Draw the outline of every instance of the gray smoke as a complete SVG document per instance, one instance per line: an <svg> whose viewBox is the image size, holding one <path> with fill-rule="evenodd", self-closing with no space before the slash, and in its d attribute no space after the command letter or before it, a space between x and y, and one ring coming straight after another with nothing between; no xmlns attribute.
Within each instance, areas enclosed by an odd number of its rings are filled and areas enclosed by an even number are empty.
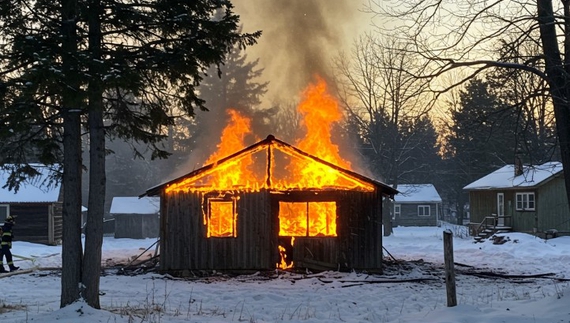
<svg viewBox="0 0 570 323"><path fill-rule="evenodd" d="M275 102L279 103L282 107L293 102L298 102L299 96L308 85L314 82L316 74L328 81L330 77L332 61L341 51L348 51L357 37L369 24L370 16L360 12L362 5L358 0L236 0L234 12L239 15L243 27L242 32L253 32L260 29L263 33L257 44L247 48L245 52L250 60L260 59L258 68L263 68L263 74L256 82L269 82L268 91L263 99L262 109L268 108ZM221 132L228 120L223 107L209 106L210 112L198 112L196 117L200 119L199 131L195 135L195 139L198 144L189 157L189 161L176 172L177 176L200 167L210 154L216 150L216 145L220 139ZM270 133L277 135L280 139L291 140L282 137L272 129L264 129L259 120L253 117L252 124L254 134L263 138ZM330 92L332 83L328 82Z"/></svg>
<svg viewBox="0 0 570 323"><path fill-rule="evenodd" d="M281 100L295 98L314 79L315 73L326 79L330 74L331 59L342 50L348 50L362 29L363 21L370 17L360 12L361 7L360 1L348 0L280 0L276 1L258 0L235 1L235 12L240 15L244 28L244 32L262 30L263 34L256 45L246 50L250 58L259 57L261 65L265 68L264 78L270 82L268 96Z"/></svg>

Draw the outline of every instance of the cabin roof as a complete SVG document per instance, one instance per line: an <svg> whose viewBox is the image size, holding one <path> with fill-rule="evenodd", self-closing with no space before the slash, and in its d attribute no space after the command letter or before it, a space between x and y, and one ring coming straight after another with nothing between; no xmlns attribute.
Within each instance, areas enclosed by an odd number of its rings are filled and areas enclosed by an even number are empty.
<svg viewBox="0 0 570 323"><path fill-rule="evenodd" d="M135 196L136 197L114 197L112 200L110 211L111 214L155 214L159 213L160 207L160 197L144 197L140 198Z"/></svg>
<svg viewBox="0 0 570 323"><path fill-rule="evenodd" d="M4 187L11 173L10 169L16 165L5 165L0 168L0 203L21 203L32 202L36 203L43 202L57 202L59 199L61 184L57 181L53 179L52 167L41 164L28 164L39 173L37 176L29 177L23 181L17 191L9 190L8 187Z"/></svg>
<svg viewBox="0 0 570 323"><path fill-rule="evenodd" d="M436 189L433 184L399 184L397 188L400 193L394 197L394 203L441 203L442 200Z"/></svg>
<svg viewBox="0 0 570 323"><path fill-rule="evenodd" d="M523 167L522 175L515 176L515 165L506 165L499 169L469 184L462 189L467 190L483 190L502 189L522 187L535 187L544 183L563 171L562 163L558 162L548 162L541 165L532 166L528 165Z"/></svg>
<svg viewBox="0 0 570 323"><path fill-rule="evenodd" d="M276 138L271 134L264 139L252 145L221 159L214 163L206 165L200 168L186 174L150 188L143 194L139 197L148 196L154 196L159 195L161 191L170 185L178 182L184 179L190 179L194 177L198 177L207 172L213 170L217 167L229 161L236 160L245 155L257 152L271 147L283 151L295 154L322 164L332 168L338 171L346 176L369 184L374 186L378 189L385 195L393 198L398 191L390 186L379 181L370 178L350 170L345 169L303 151L287 143Z"/></svg>

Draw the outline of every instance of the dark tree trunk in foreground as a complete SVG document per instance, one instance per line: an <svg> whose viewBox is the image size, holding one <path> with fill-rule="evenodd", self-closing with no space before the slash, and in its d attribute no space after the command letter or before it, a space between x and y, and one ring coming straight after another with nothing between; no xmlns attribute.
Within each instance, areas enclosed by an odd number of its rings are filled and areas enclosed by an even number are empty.
<svg viewBox="0 0 570 323"><path fill-rule="evenodd" d="M82 166L81 151L81 96L79 92L79 81L77 63L74 58L77 48L76 13L77 4L75 0L64 0L61 7L62 13L62 68L65 75L66 87L62 94L64 135L63 142L64 147L63 202L62 267L61 287L62 287L60 303L61 307L71 304L80 298L79 287L81 276L82 246L81 239L81 170Z"/></svg>
<svg viewBox="0 0 570 323"><path fill-rule="evenodd" d="M557 39L555 19L551 0L537 0L538 8L538 19L540 26L540 36L542 43L546 64L546 73L550 87L556 121L557 134L560 146L563 167L565 171L565 182L568 201L570 201L570 100L570 93L568 71L570 68L567 64L570 58L565 54L565 62L562 61L558 39ZM569 17L567 14L564 26L565 32L565 48L567 49L570 42ZM562 1L564 8L564 13L569 14L569 1Z"/></svg>
<svg viewBox="0 0 570 323"><path fill-rule="evenodd" d="M101 250L103 238L103 222L106 180L105 169L105 132L103 120L103 87L98 65L101 60L101 43L100 0L90 0L90 7L92 13L89 17L89 47L92 56L89 67L91 77L88 88L89 108L88 118L89 136L89 176L88 217L85 232L85 249L83 265L82 278L84 289L81 295L90 306L100 309L99 289L102 254Z"/></svg>

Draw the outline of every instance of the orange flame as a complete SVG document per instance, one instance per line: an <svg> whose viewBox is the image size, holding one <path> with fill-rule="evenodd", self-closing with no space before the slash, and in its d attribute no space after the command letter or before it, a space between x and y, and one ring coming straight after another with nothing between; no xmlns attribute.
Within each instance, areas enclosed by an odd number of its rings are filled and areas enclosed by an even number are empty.
<svg viewBox="0 0 570 323"><path fill-rule="evenodd" d="M213 164L212 171L208 172L204 172L200 178L189 178L170 185L165 189L166 193L182 191L197 190L202 186L206 187L205 190L224 190L242 188L254 184L259 181L251 169L253 163L253 159L251 155L246 155L228 161L222 165L217 165L219 160L232 154L246 147L245 142L245 138L252 133L250 126L250 120L231 108L227 112L230 117L230 121L223 131L221 136L221 140L217 147L217 151L212 154L203 165Z"/></svg>
<svg viewBox="0 0 570 323"><path fill-rule="evenodd" d="M221 158L228 156L245 147L245 137L252 133L250 125L251 121L247 118L242 116L240 113L232 109L226 110L231 119L222 132L220 143L217 146L217 151L212 154L204 164L205 165L217 162Z"/></svg>
<svg viewBox="0 0 570 323"><path fill-rule="evenodd" d="M230 122L227 127L223 130L220 143L217 145L218 150L209 157L205 165L215 163L222 158L230 155L246 147L245 142L246 136L252 134L250 126L250 120L232 109L228 109L228 113L230 116ZM224 189L232 188L236 185L248 185L258 181L254 173L250 168L253 163L253 159L251 155L246 155L243 159L231 161L223 166L223 168L214 173L209 184L215 187ZM243 179L247 179L244 184Z"/></svg>
<svg viewBox="0 0 570 323"><path fill-rule="evenodd" d="M308 152L324 160L346 169L350 169L352 164L340 157L338 146L332 142L331 137L332 126L343 120L343 114L335 98L327 92L326 82L321 78L317 78L317 83L313 85L309 85L303 94L304 100L298 107L298 112L304 117L301 124L306 127L307 135L296 144L302 150ZM303 169L299 164L294 164L297 169ZM319 175L317 170L311 170Z"/></svg>
<svg viewBox="0 0 570 323"><path fill-rule="evenodd" d="M336 168L320 163L287 147L279 146L263 147L249 153L235 154L246 147L245 138L252 133L249 120L234 110L229 110L230 122L223 131L217 152L211 155L205 163L212 166L204 170L200 174L169 185L166 189L166 193L182 191L224 191L243 190L254 191L264 188L276 190L283 190L303 188L316 189L324 189L328 187L371 191L375 188L370 184L351 177L342 172L338 168L350 170L351 164L340 156L339 147L332 142L332 125L343 120L343 113L334 97L328 92L326 82L318 77L316 83L309 85L303 93L302 100L297 109L303 119L301 124L305 129L305 136L295 144L300 150L339 167ZM335 201L307 202L281 202L279 204L279 235L287 237L333 237L337 236L336 217L337 208ZM204 215L204 222L208 227L208 237L235 237L237 216L234 200L211 200ZM289 165L276 166L275 154L271 154L271 170L267 166L267 155L256 161L253 154L265 148L284 152ZM280 178L267 180L268 175L276 176L275 169L288 171ZM288 267L282 256L280 268ZM255 167L258 160L263 162L265 166ZM285 249L280 246L280 253L285 253Z"/></svg>

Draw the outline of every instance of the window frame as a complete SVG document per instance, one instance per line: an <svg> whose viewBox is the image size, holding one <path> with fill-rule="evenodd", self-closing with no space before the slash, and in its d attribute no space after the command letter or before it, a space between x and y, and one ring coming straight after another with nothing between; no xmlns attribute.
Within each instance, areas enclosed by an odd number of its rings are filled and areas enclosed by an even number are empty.
<svg viewBox="0 0 570 323"><path fill-rule="evenodd" d="M224 197L220 198L216 197L217 198L207 198L206 205L205 223L206 231L206 238L237 238L237 203L236 199L232 197L230 198ZM213 235L210 233L210 229L212 213L212 203L232 203L232 217L231 222L232 231L230 235L225 236Z"/></svg>
<svg viewBox="0 0 570 323"><path fill-rule="evenodd" d="M431 207L432 206L423 204L424 205L418 205L417 208L417 213L419 217L430 217L431 215ZM425 210L427 207L427 214L421 214L425 212L420 212L420 210Z"/></svg>
<svg viewBox="0 0 570 323"><path fill-rule="evenodd" d="M310 223L311 215L310 208L311 203L335 203L335 209L338 212L338 205L337 201L327 201L329 200L323 201L288 201L282 200L278 203L285 203L285 204L289 203L294 204L296 203L305 204L306 214L305 213L306 219L306 229L304 235L292 235L292 237L309 238L314 238L316 237L321 238L325 237L326 238L334 238L338 237L338 233L336 229L333 235L323 235L321 236L311 235L311 228ZM337 213L334 218L335 226L338 229L337 217ZM278 217L279 226L281 226L280 217Z"/></svg>
<svg viewBox="0 0 570 323"><path fill-rule="evenodd" d="M515 195L515 207L516 211L535 211L536 209L536 197L534 192L517 192Z"/></svg>
<svg viewBox="0 0 570 323"><path fill-rule="evenodd" d="M0 204L0 208L3 207L7 208L6 209L6 217L10 215L10 205L8 204ZM1 218L0 217L0 221L3 223L5 221L5 217Z"/></svg>
<svg viewBox="0 0 570 323"><path fill-rule="evenodd" d="M396 218L401 216L401 204L397 203L398 204L394 204L394 210L393 219L397 219Z"/></svg>

